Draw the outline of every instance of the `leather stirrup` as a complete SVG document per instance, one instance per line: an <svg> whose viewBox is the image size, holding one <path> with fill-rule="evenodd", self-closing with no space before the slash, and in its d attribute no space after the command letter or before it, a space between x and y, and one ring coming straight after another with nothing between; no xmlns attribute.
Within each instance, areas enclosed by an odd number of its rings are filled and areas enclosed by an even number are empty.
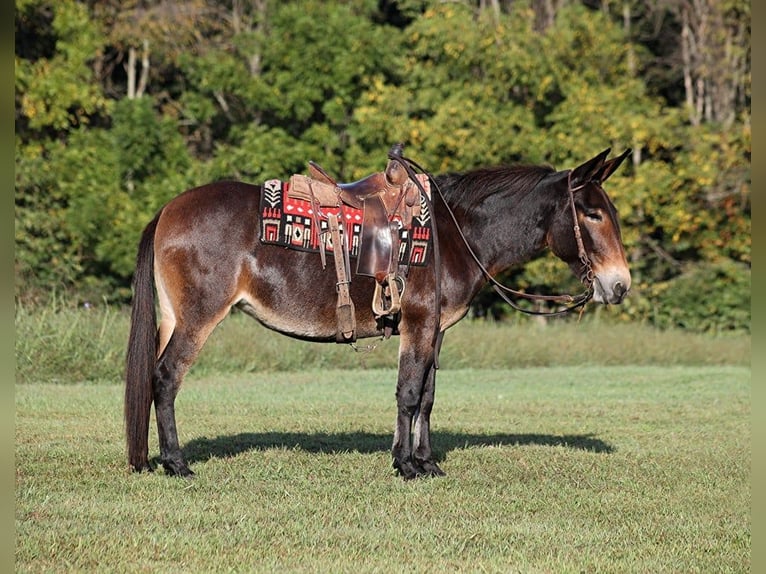
<svg viewBox="0 0 766 574"><path fill-rule="evenodd" d="M405 285L404 279L394 272L390 272L387 277L385 286L377 281L372 303L372 308L376 318L387 316L392 316L398 313L401 308L401 297L404 291ZM386 300L390 298L390 302Z"/></svg>

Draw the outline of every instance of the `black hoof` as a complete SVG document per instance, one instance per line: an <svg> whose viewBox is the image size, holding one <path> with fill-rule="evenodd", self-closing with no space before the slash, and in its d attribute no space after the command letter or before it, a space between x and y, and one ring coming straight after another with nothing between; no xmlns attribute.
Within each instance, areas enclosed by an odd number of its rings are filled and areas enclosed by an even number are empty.
<svg viewBox="0 0 766 574"><path fill-rule="evenodd" d="M433 477L446 476L446 473L434 462L430 460L416 460L415 465L418 470L418 475L421 476Z"/></svg>
<svg viewBox="0 0 766 574"><path fill-rule="evenodd" d="M177 462L170 461L166 462L163 462L163 466L167 475L185 478L193 478L195 474L186 464L182 462Z"/></svg>
<svg viewBox="0 0 766 574"><path fill-rule="evenodd" d="M418 473L415 467L411 462L407 461L400 462L395 460L393 463L393 466L397 474L405 480L412 480L418 477Z"/></svg>
<svg viewBox="0 0 766 574"><path fill-rule="evenodd" d="M423 461L415 460L414 462L406 461L404 462L394 461L393 466L399 476L406 480L411 480L419 478L442 476L446 475L434 461Z"/></svg>

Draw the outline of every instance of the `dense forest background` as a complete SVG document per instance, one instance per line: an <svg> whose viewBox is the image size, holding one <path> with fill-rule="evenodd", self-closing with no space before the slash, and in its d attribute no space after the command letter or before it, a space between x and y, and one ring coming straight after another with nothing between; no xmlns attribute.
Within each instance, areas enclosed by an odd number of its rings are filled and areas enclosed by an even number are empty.
<svg viewBox="0 0 766 574"><path fill-rule="evenodd" d="M631 161L609 180L607 190L620 212L635 285L617 318L702 331L750 330L751 244L751 46L750 2L746 0L399 0L297 1L253 0L126 1L15 0L15 293L17 304L34 305L59 295L81 302L127 303L139 232L162 204L185 189L217 179L237 178L253 182L305 172L307 160L315 160L341 180L351 180L383 168L390 144L403 141L406 153L434 174L502 163L548 163L560 169L572 167L610 146L615 154L632 147ZM508 284L538 292L578 291L567 268L546 254L503 278ZM498 315L500 307L487 292L476 300L475 313Z"/></svg>

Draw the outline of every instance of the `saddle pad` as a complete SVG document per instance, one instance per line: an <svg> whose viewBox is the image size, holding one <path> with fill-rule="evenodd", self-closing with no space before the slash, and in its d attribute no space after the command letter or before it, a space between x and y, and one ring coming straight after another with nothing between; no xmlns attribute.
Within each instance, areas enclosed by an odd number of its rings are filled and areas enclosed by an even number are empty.
<svg viewBox="0 0 766 574"><path fill-rule="evenodd" d="M261 200L261 223L260 238L262 243L271 244L308 252L319 252L320 241L324 243L325 250L331 252L333 248L327 221L327 213L335 212L343 223L340 231L348 235L349 253L352 258L359 257L363 216L363 210L347 206L329 208L321 207L318 216L320 230L316 228L311 202L288 197L289 183L274 179L264 182ZM428 204L420 191L420 216L414 217L410 229L400 229L399 265L424 266L428 264L432 243L431 217Z"/></svg>

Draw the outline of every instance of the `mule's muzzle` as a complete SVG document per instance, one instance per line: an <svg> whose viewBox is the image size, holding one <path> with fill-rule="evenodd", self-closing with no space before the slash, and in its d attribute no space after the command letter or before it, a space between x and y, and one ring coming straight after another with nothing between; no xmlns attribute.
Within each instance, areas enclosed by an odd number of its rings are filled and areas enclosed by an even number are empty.
<svg viewBox="0 0 766 574"><path fill-rule="evenodd" d="M625 277L623 274L611 274L597 275L594 284L594 294L593 298L595 302L614 305L622 303L630 289L630 276Z"/></svg>

